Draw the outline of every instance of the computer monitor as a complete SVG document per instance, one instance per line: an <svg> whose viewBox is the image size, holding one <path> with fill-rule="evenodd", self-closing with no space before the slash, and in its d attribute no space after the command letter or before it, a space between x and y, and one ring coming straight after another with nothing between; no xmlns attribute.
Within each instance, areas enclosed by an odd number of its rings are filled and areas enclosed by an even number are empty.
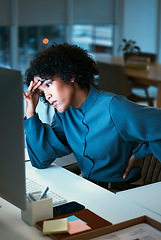
<svg viewBox="0 0 161 240"><path fill-rule="evenodd" d="M21 72L17 70L9 69L0 67L0 130L0 197L6 200L21 209L25 209L26 202L25 177L25 170L24 147L24 130L23 119L24 115L23 106L23 78ZM1 206L1 199L0 204Z"/></svg>

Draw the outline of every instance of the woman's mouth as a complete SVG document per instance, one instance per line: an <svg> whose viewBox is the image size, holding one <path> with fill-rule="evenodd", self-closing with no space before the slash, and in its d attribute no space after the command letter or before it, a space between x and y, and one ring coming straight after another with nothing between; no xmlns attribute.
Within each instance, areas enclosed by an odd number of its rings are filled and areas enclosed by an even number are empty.
<svg viewBox="0 0 161 240"><path fill-rule="evenodd" d="M54 108L57 104L57 101L56 100L52 102L51 104Z"/></svg>

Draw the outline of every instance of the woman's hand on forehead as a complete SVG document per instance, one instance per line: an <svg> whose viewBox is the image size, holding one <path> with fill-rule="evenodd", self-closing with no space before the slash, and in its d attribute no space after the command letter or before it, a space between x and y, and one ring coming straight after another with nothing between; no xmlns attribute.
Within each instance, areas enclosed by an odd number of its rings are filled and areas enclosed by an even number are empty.
<svg viewBox="0 0 161 240"><path fill-rule="evenodd" d="M38 91L37 90L41 84L41 81L34 82L33 80L31 81L26 93L23 90L23 94L25 101L26 99L26 118L32 117L35 113L35 110L37 106L39 100L39 96L40 92Z"/></svg>
<svg viewBox="0 0 161 240"><path fill-rule="evenodd" d="M26 100L26 97L28 97L32 95L37 92L36 90L38 89L41 84L40 80L39 82L38 80L37 82L31 81L26 93L27 94L23 93L26 95L24 96Z"/></svg>
<svg viewBox="0 0 161 240"><path fill-rule="evenodd" d="M35 75L34 80L35 83L40 82L42 83L48 79L44 79L43 77L43 79L38 76L36 76Z"/></svg>
<svg viewBox="0 0 161 240"><path fill-rule="evenodd" d="M44 82L49 81L50 79L47 79L47 78L41 78L42 77L36 76L34 77L34 82L36 85L38 82L40 85L39 86L43 85ZM40 83L41 83L41 84Z"/></svg>
<svg viewBox="0 0 161 240"><path fill-rule="evenodd" d="M36 87L35 90L39 89L41 91L39 88L46 80L47 82L47 79L43 79L37 76L35 76L34 79L34 86Z"/></svg>

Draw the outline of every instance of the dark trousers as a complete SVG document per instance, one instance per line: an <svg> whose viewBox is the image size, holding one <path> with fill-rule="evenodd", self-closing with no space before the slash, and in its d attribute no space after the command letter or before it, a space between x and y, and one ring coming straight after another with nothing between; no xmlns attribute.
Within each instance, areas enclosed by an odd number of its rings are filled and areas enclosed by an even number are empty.
<svg viewBox="0 0 161 240"><path fill-rule="evenodd" d="M140 179L141 175L141 172L138 173L131 179L127 181L121 182L104 182L94 181L90 181L104 188L109 190L111 189L120 190L118 191L130 189L138 186L133 184L132 183Z"/></svg>

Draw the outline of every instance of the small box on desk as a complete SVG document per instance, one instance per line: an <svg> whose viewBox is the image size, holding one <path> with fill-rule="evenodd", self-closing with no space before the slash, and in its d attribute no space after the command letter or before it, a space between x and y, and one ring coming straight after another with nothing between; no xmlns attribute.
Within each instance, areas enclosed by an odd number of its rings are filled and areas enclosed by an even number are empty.
<svg viewBox="0 0 161 240"><path fill-rule="evenodd" d="M22 220L29 224L29 225L33 226L38 221L39 221L54 217L53 216L53 213L52 198L47 198L49 199L43 199L36 201L31 201L27 200L26 203L27 201L26 206L27 204L26 210L21 210L21 216Z"/></svg>

